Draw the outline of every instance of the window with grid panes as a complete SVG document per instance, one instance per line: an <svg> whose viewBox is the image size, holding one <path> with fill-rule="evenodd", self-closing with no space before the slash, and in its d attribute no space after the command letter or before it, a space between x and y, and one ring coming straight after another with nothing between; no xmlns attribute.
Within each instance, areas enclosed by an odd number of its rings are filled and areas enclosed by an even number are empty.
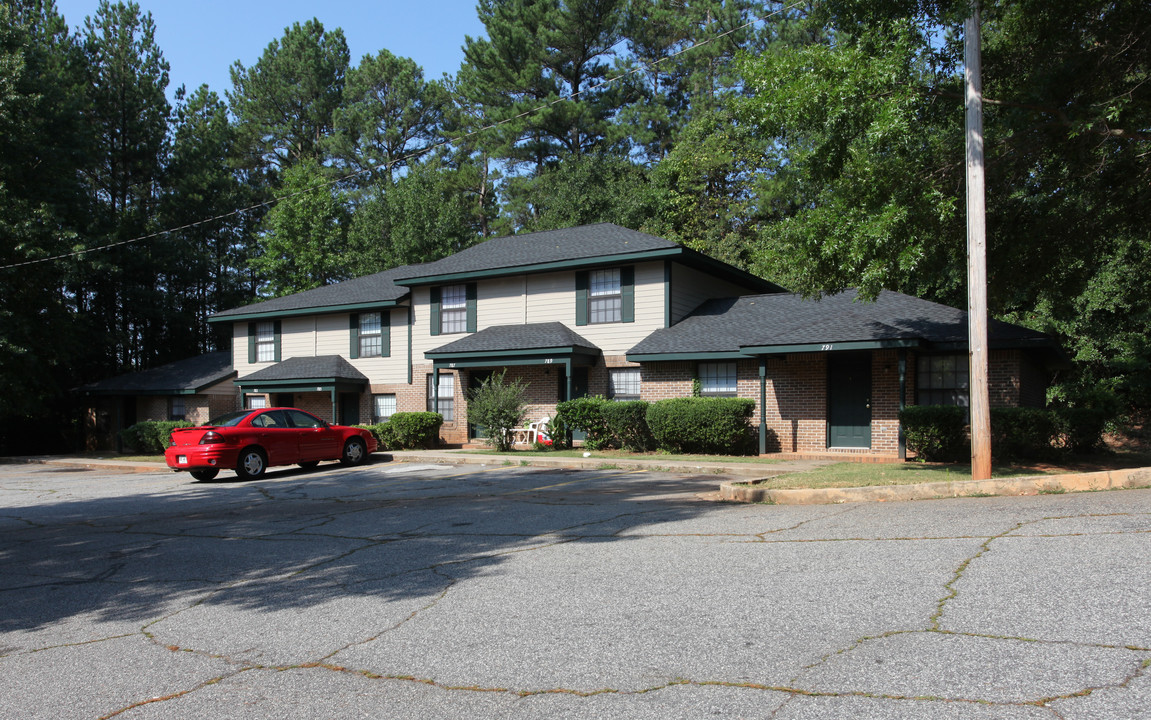
<svg viewBox="0 0 1151 720"><path fill-rule="evenodd" d="M170 399L169 416L169 421L181 421L186 419L186 405L184 397L178 396Z"/></svg>
<svg viewBox="0 0 1151 720"><path fill-rule="evenodd" d="M434 374L428 374L427 379L427 406L430 411L439 412L442 416L445 422L454 422L454 376L450 374L439 374L438 406L433 408L433 382Z"/></svg>
<svg viewBox="0 0 1151 720"><path fill-rule="evenodd" d="M446 286L441 289L441 334L464 333L467 329L467 293L465 284L455 286Z"/></svg>
<svg viewBox="0 0 1151 720"><path fill-rule="evenodd" d="M641 393L641 372L639 368L621 368L609 370L609 397L614 400L622 401L639 400Z"/></svg>
<svg viewBox="0 0 1151 720"><path fill-rule="evenodd" d="M274 322L270 321L256 323L256 334L255 341L257 362L272 362L275 358L275 339Z"/></svg>
<svg viewBox="0 0 1151 720"><path fill-rule="evenodd" d="M917 400L920 405L945 405L969 407L969 373L968 358L964 355L952 355L919 355L917 362Z"/></svg>
<svg viewBox="0 0 1151 720"><path fill-rule="evenodd" d="M383 422L389 419L396 411L396 396L393 394L373 395L373 416L375 422Z"/></svg>
<svg viewBox="0 0 1151 720"><path fill-rule="evenodd" d="M359 329L358 333L359 345L359 357L379 357L382 351L381 313L362 313L359 317Z"/></svg>
<svg viewBox="0 0 1151 720"><path fill-rule="evenodd" d="M258 409L268 407L267 402L267 397L264 395L248 395L246 398L248 409Z"/></svg>
<svg viewBox="0 0 1151 720"><path fill-rule="evenodd" d="M589 273L588 312L588 319L590 324L606 323L617 323L622 321L622 298L620 270L616 269L594 270Z"/></svg>
<svg viewBox="0 0 1151 720"><path fill-rule="evenodd" d="M736 362L699 363L698 370L701 396L735 397L737 393L737 381Z"/></svg>

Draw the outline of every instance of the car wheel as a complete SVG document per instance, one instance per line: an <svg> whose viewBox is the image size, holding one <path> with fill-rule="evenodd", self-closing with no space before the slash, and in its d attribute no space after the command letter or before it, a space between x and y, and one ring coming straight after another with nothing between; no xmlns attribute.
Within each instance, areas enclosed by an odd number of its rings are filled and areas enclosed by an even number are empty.
<svg viewBox="0 0 1151 720"><path fill-rule="evenodd" d="M236 469L237 475L242 479L254 479L260 477L264 472L267 466L267 460L263 451L257 447L250 447L243 450L240 454Z"/></svg>
<svg viewBox="0 0 1151 720"><path fill-rule="evenodd" d="M308 461L304 462L300 462L299 465L301 468L310 470L315 468L319 465L319 461Z"/></svg>
<svg viewBox="0 0 1151 720"><path fill-rule="evenodd" d="M191 476L199 481L209 481L213 479L218 475L219 471L218 469L204 469L200 470L194 470L190 471Z"/></svg>
<svg viewBox="0 0 1151 720"><path fill-rule="evenodd" d="M354 437L347 440L344 446L340 461L343 465L357 465L363 463L367 458L366 446L364 442L361 438Z"/></svg>

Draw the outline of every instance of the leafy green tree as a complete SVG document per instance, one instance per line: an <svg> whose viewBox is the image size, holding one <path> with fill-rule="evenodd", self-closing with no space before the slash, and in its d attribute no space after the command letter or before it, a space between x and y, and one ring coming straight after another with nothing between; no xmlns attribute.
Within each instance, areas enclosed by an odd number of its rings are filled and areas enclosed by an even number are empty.
<svg viewBox="0 0 1151 720"><path fill-rule="evenodd" d="M232 90L227 96L250 166L273 173L302 160L324 158L324 145L333 133L335 112L340 105L349 61L349 53L342 29L327 32L319 21L313 18L303 24L295 23L286 29L282 38L271 42L254 65L248 69L237 61L231 68Z"/></svg>
<svg viewBox="0 0 1151 720"><path fill-rule="evenodd" d="M267 283L267 294L276 297L331 284L354 276L354 260L349 258L346 245L347 211L346 194L327 180L318 162L312 158L304 158L284 170L280 198L263 219L260 230L258 254L251 259L251 266Z"/></svg>
<svg viewBox="0 0 1151 720"><path fill-rule="evenodd" d="M1132 405L1148 407L1146 289L1151 202L1151 85L1146 82L1151 46L1151 15L1142 2L1079 0L1070 3L984 1L983 54L985 151L987 176L989 304L993 314L1058 333L1074 354L1081 383L1113 385ZM965 2L833 0L811 15L816 41L746 58L741 67L747 96L739 105L740 119L774 144L773 166L760 188L760 201L772 222L764 224L756 269L792 268L784 283L813 294L857 284L868 295L885 286L960 305L965 295L964 168L960 23L969 10Z"/></svg>
<svg viewBox="0 0 1151 720"><path fill-rule="evenodd" d="M89 79L85 112L94 150L85 173L97 204L86 235L91 246L131 240L157 230L155 214L160 193L170 108L165 93L168 81L168 65L155 41L155 26L150 14L142 14L137 4L101 1L95 15L86 19L81 38ZM163 320L157 300L158 264L153 256L153 243L138 243L88 255L87 275L76 289L81 309L101 332L113 367L144 367L156 359L161 351L160 330Z"/></svg>
<svg viewBox="0 0 1151 720"><path fill-rule="evenodd" d="M446 91L438 81L424 81L422 70L413 60L396 56L385 49L374 56L365 55L359 65L348 72L343 102L334 115L335 132L331 146L333 153L347 169L363 173L378 169L387 182L391 182L394 171L406 166L411 158L418 158L441 139L440 129L445 105L449 102Z"/></svg>
<svg viewBox="0 0 1151 720"><path fill-rule="evenodd" d="M506 370L490 375L482 380L480 386L468 391L468 422L486 428L489 442L496 451L505 452L512 448L514 440L514 429L522 426L527 414L526 392L527 386L520 378L508 383L505 379Z"/></svg>
<svg viewBox="0 0 1151 720"><path fill-rule="evenodd" d="M66 390L90 372L89 364L100 364L100 339L88 326L76 323L76 309L67 290L76 260L43 261L81 248L77 229L88 215L87 189L81 181L88 137L83 131L83 55L51 2L28 0L0 3L0 238L0 384L14 391L0 393L0 453L27 452L45 442L45 426L67 433L70 418ZM51 434L51 443L59 447L61 437Z"/></svg>
<svg viewBox="0 0 1151 720"><path fill-rule="evenodd" d="M513 178L511 182L522 184L522 189L514 194L506 209L514 226L525 231L549 230L602 222L611 222L627 227L638 228L650 219L657 203L647 169L625 158L599 154L586 154L581 156L566 157L534 178Z"/></svg>
<svg viewBox="0 0 1151 720"><path fill-rule="evenodd" d="M157 250L164 277L165 346L174 360L228 346L230 339L225 329L208 325L208 315L243 303L255 293L248 280L247 266L254 249L253 235L255 222L251 214L234 212L253 204L252 191L232 165L237 143L235 128L229 122L226 104L204 84L188 97L182 87L177 92L177 105L160 212L163 227L180 228L165 236Z"/></svg>

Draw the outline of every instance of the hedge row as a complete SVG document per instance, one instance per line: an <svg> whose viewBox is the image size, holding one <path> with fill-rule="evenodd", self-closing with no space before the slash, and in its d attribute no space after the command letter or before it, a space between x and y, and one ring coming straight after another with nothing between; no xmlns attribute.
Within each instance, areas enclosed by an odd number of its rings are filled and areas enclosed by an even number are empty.
<svg viewBox="0 0 1151 720"><path fill-rule="evenodd" d="M749 421L754 409L754 400L738 398L676 398L649 403L642 401L611 401L601 397L586 397L560 403L551 427L553 440L561 445L569 430L579 430L585 433L584 447L592 450L618 446L638 453L655 447L670 452L710 454L754 454L757 441Z"/></svg>
<svg viewBox="0 0 1151 720"><path fill-rule="evenodd" d="M170 434L175 428L192 427L192 423L184 421L142 421L120 431L120 436L126 451L149 455L162 454L170 443Z"/></svg>
<svg viewBox="0 0 1151 720"><path fill-rule="evenodd" d="M992 408L990 412L992 452L996 460L1007 461L1028 459L1039 460L1047 459L1058 452L1091 453L1099 448L1109 415L1106 410L1091 408L1055 408L1047 409L1014 407L1010 408ZM908 450L927 461L952 462L970 457L967 408L940 406L910 406L900 412L900 421L904 430Z"/></svg>
<svg viewBox="0 0 1151 720"><path fill-rule="evenodd" d="M398 412L382 423L358 426L369 430L375 436L380 450L396 450L434 447L438 441L440 428L444 422L441 414L433 412Z"/></svg>

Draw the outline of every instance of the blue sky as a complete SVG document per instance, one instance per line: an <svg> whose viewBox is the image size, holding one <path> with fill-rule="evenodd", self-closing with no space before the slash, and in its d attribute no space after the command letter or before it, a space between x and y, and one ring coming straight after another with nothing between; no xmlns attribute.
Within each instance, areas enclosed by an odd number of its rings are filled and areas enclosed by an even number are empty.
<svg viewBox="0 0 1151 720"><path fill-rule="evenodd" d="M222 97L231 87L229 68L237 59L247 67L255 63L271 41L282 37L285 27L317 17L327 30L343 28L354 66L364 54L374 54L385 48L397 55L410 57L424 68L425 78L438 78L444 73L455 74L461 62L465 35L484 36L484 28L476 17L475 0L324 0L320 2L297 0L136 0L143 11L152 13L157 29L157 42L170 66L169 98L182 83L191 91L205 82ZM73 32L83 27L85 17L94 14L100 0L56 0L57 7Z"/></svg>

